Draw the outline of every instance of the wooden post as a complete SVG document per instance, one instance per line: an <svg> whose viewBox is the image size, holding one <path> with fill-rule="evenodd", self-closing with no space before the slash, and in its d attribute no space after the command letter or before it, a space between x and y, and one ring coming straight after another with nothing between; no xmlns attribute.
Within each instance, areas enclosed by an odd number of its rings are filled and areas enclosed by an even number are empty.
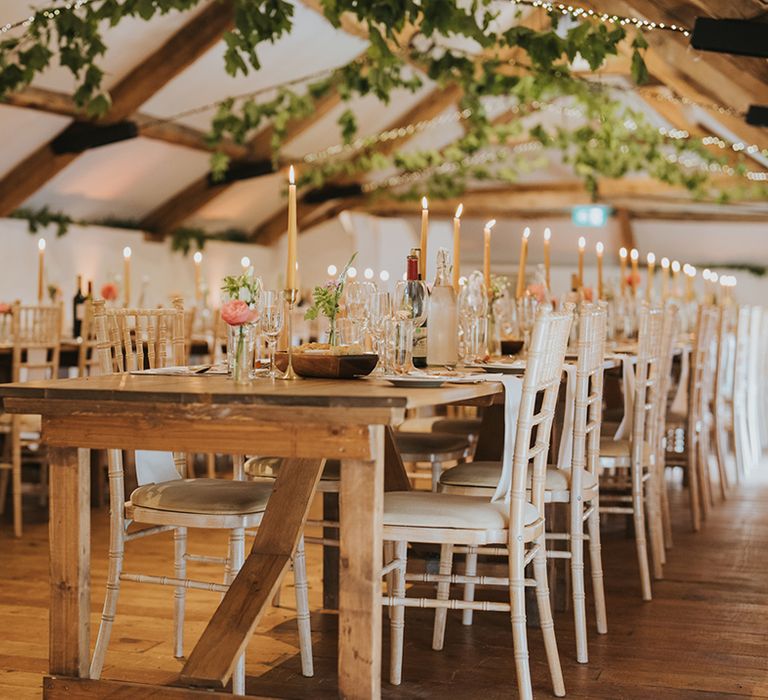
<svg viewBox="0 0 768 700"><path fill-rule="evenodd" d="M339 548L331 545L323 545L323 608L331 610L337 610L339 606ZM322 494L323 506L323 519L327 521L339 521L339 493L327 492ZM323 538L330 539L339 539L339 532L337 528L323 527Z"/></svg>
<svg viewBox="0 0 768 700"><path fill-rule="evenodd" d="M50 485L49 546L50 550L49 669L51 674L88 678L90 658L89 626L90 606L90 451L86 449L49 447Z"/></svg>

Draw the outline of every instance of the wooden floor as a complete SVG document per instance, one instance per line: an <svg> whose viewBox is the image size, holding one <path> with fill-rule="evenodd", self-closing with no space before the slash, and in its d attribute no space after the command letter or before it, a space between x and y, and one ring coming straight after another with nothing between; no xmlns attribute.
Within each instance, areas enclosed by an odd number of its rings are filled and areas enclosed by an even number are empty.
<svg viewBox="0 0 768 700"><path fill-rule="evenodd" d="M676 507L675 548L670 552L665 581L654 584L654 601L641 602L633 546L619 523L607 523L604 550L610 634L597 638L591 621L589 665L575 663L571 615L558 614L556 625L568 697L576 698L647 699L768 697L768 479L734 490L727 502L718 506L700 534L690 534L681 493L673 494ZM431 612L409 608L406 614L406 643L403 685L395 689L384 680L383 693L386 698L508 698L516 695L509 623L505 613L475 613L475 626L462 628L459 613L450 611L445 651L431 652ZM25 537L18 542L11 537L7 519L0 524L0 698L38 698L47 663L47 530L44 512L30 503ZM337 619L333 614L320 612L319 551L311 546L309 560L316 676L309 680L300 676L291 582L283 589L282 608L269 611L249 648L248 692L296 698L332 698L336 696L335 659ZM103 677L172 683L181 666L170 654L172 589L125 583ZM166 534L129 544L126 569L171 573L166 557L173 551L170 537ZM96 632L106 570L107 520L105 512L93 511L93 640ZM187 642L188 650L204 626L218 597L213 594L191 591L188 606ZM538 629L529 630L536 697L552 697ZM220 555L224 540L194 531L191 540L194 552ZM221 573L216 567L192 567L218 581ZM387 669L387 633L385 624L384 665Z"/></svg>

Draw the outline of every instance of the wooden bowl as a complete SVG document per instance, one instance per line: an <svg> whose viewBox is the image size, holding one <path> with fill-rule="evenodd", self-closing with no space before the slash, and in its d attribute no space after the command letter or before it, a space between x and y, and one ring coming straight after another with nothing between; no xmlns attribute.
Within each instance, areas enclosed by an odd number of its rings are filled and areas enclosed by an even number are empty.
<svg viewBox="0 0 768 700"><path fill-rule="evenodd" d="M301 353L293 352L293 368L297 375L304 377L340 379L349 379L370 374L378 363L378 355L373 353L354 355L337 355L322 353ZM287 364L287 352L278 352L275 356L276 367L281 371L285 371Z"/></svg>
<svg viewBox="0 0 768 700"><path fill-rule="evenodd" d="M524 342L523 340L515 339L501 339L500 344L501 355L516 355L522 350Z"/></svg>

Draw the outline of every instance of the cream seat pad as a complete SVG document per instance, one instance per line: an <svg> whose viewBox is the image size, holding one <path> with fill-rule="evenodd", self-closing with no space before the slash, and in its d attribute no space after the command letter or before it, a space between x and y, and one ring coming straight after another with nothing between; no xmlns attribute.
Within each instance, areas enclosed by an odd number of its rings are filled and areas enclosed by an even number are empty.
<svg viewBox="0 0 768 700"><path fill-rule="evenodd" d="M444 528L470 530L501 530L508 528L509 512L509 504L502 502L489 502L478 497L415 491L385 492L383 520L384 526ZM524 524L528 525L540 518L537 509L532 504L526 503L524 514Z"/></svg>
<svg viewBox="0 0 768 700"><path fill-rule="evenodd" d="M601 438L600 447L600 458L624 458L629 459L630 453L630 441L626 439L616 440L608 438ZM649 445L645 442L643 452L643 460L646 465L650 463L650 458L652 453Z"/></svg>
<svg viewBox="0 0 768 700"><path fill-rule="evenodd" d="M501 463L489 461L479 461L462 465L446 470L441 476L439 483L452 486L496 488L501 472ZM545 489L549 491L561 491L570 489L570 471L558 469L554 467L548 467L546 471ZM585 490L594 488L597 484L597 478L587 470L582 470L582 486ZM531 476L529 470L529 486Z"/></svg>
<svg viewBox="0 0 768 700"><path fill-rule="evenodd" d="M198 479L180 479L141 486L132 492L130 499L133 506L145 508L166 511L212 515L234 515L264 512L273 487L270 482L246 482L200 478Z"/></svg>

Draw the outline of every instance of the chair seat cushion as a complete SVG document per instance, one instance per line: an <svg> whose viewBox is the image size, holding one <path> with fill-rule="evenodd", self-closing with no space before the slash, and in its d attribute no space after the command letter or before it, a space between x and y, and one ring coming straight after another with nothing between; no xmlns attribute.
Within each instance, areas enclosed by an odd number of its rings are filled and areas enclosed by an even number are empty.
<svg viewBox="0 0 768 700"><path fill-rule="evenodd" d="M272 484L266 481L256 482L233 481L221 479L197 478L199 479L182 479L141 486L132 492L130 502L137 507L166 511L212 515L234 515L264 512L272 489Z"/></svg>
<svg viewBox="0 0 768 700"><path fill-rule="evenodd" d="M501 473L501 463L490 461L479 461L471 463L462 464L443 472L439 483L452 486L493 488L497 486ZM570 470L561 470L554 467L548 467L546 471L545 489L549 491L565 491L570 488L571 474ZM597 477L586 470L582 470L582 488L586 490L594 488L597 484Z"/></svg>
<svg viewBox="0 0 768 700"><path fill-rule="evenodd" d="M462 436L479 433L482 418L442 418L435 421L431 426L432 432L443 433Z"/></svg>
<svg viewBox="0 0 768 700"><path fill-rule="evenodd" d="M428 455L444 455L463 452L468 449L468 441L466 437L458 436L445 433L431 433L409 432L400 431L395 433L395 443L400 453L404 455L424 455L426 460Z"/></svg>
<svg viewBox="0 0 768 700"><path fill-rule="evenodd" d="M600 444L600 458L604 461L617 460L629 460L630 456L630 441L626 439L615 440L609 437L602 437ZM650 463L652 452L648 444L644 442L643 456L643 460L646 465Z"/></svg>
<svg viewBox="0 0 768 700"><path fill-rule="evenodd" d="M283 461L282 457L252 457L244 462L244 471L249 477L257 479L276 479L278 475L280 467ZM340 481L340 460L327 459L321 477L321 481Z"/></svg>
<svg viewBox="0 0 768 700"><path fill-rule="evenodd" d="M509 517L509 503L493 503L479 497L417 491L385 492L383 521L385 526L422 527L479 530L502 530L507 528ZM527 526L537 520L539 516L536 507L527 502L524 513L524 522Z"/></svg>

